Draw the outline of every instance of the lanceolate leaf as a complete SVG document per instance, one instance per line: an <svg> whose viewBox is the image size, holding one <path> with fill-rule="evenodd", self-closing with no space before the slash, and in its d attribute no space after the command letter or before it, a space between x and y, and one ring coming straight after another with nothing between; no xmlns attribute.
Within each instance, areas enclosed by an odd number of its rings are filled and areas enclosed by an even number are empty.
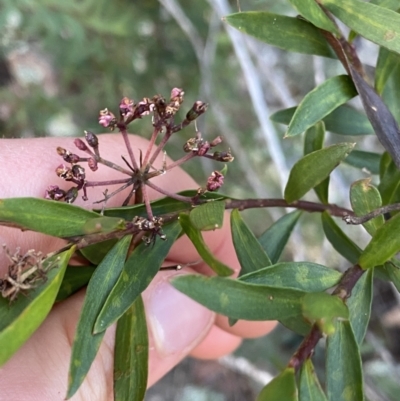
<svg viewBox="0 0 400 401"><path fill-rule="evenodd" d="M357 150L353 150L343 162L352 166L363 170L372 174L379 174L379 169L381 156L380 154L364 151Z"/></svg>
<svg viewBox="0 0 400 401"><path fill-rule="evenodd" d="M180 275L171 280L172 285L177 289L208 308L216 312L230 317L234 319L257 320L273 320L301 316L301 300L305 293L298 290L251 284L228 278L218 277L207 277L199 275Z"/></svg>
<svg viewBox="0 0 400 401"><path fill-rule="evenodd" d="M193 209L189 214L191 223L196 229L204 231L207 230L214 230L222 227L223 223L224 214L225 206L224 202L218 201L211 201L213 202L208 202Z"/></svg>
<svg viewBox="0 0 400 401"><path fill-rule="evenodd" d="M90 281L87 290L83 306L73 342L69 373L69 382L67 398L70 398L79 388L87 374L101 344L105 332L93 335L93 329L97 316L109 294L116 282L124 265L126 257L132 237L126 236L118 242L109 252L97 268Z"/></svg>
<svg viewBox="0 0 400 401"><path fill-rule="evenodd" d="M115 340L114 363L114 401L124 401L128 400L137 401L143 401L147 387L148 367L148 359L149 349L147 328L145 312L142 298L140 295L133 304L118 321Z"/></svg>
<svg viewBox="0 0 400 401"><path fill-rule="evenodd" d="M342 143L340 144L333 145L311 153L305 156L297 162L296 162L291 171L289 177L285 190L284 196L286 201L290 203L299 199L309 191L325 179L344 158L350 153L354 146L352 143Z"/></svg>
<svg viewBox="0 0 400 401"><path fill-rule="evenodd" d="M380 177L381 179L378 188L380 192L382 199L382 204L385 205L398 202L400 201L400 172L397 167L391 159L389 155L385 152L382 156Z"/></svg>
<svg viewBox="0 0 400 401"><path fill-rule="evenodd" d="M310 21L314 25L322 29L339 35L340 33L336 26L328 17L317 4L314 0L289 0L292 4L306 20Z"/></svg>
<svg viewBox="0 0 400 401"><path fill-rule="evenodd" d="M323 228L325 234L328 240L332 245L336 251L352 263L356 264L362 251L355 243L351 241L341 229L327 212L323 212L321 216Z"/></svg>
<svg viewBox="0 0 400 401"><path fill-rule="evenodd" d="M358 94L350 77L346 75L332 77L318 86L306 95L297 108L289 124L286 137L300 134L332 112L332 111Z"/></svg>
<svg viewBox="0 0 400 401"><path fill-rule="evenodd" d="M320 121L308 129L305 134L304 141L304 155L306 155L322 148L323 148L324 139L325 135L325 127L323 121ZM329 176L319 184L313 188L322 203L328 204Z"/></svg>
<svg viewBox="0 0 400 401"><path fill-rule="evenodd" d="M352 184L350 192L350 198L353 210L357 216L361 216L366 214L382 206L382 201L378 189L371 184L371 178L356 181ZM363 224L364 228L368 231L371 236L375 235L376 230L384 224L384 219L382 215L381 215Z"/></svg>
<svg viewBox="0 0 400 401"><path fill-rule="evenodd" d="M247 273L256 271L264 267L270 266L272 264L268 256L261 246L254 235L243 220L238 210L236 209L231 212L231 228L234 247L241 266L240 276Z"/></svg>
<svg viewBox="0 0 400 401"><path fill-rule="evenodd" d="M243 282L286 288L293 288L308 292L314 292L323 291L337 284L342 275L335 270L321 265L309 262L283 262L242 276L238 279Z"/></svg>
<svg viewBox="0 0 400 401"><path fill-rule="evenodd" d="M206 244L202 236L201 232L197 229L191 224L189 216L186 214L180 214L179 221L182 228L193 244L201 257L209 266L214 272L221 276L228 276L233 274L233 270L218 260L212 253Z"/></svg>
<svg viewBox="0 0 400 401"><path fill-rule="evenodd" d="M373 4L378 5L381 7L387 8L391 10L395 11L399 9L399 5L398 0L371 0L370 3Z"/></svg>
<svg viewBox="0 0 400 401"><path fill-rule="evenodd" d="M385 86L391 74L395 71L397 66L399 66L400 62L400 58L399 54L394 53L388 50L383 47L380 47L379 54L376 67L375 76L375 88L378 94L381 95Z"/></svg>
<svg viewBox="0 0 400 401"><path fill-rule="evenodd" d="M339 19L356 32L362 36L377 44L395 52L400 54L400 15L391 10L358 0L321 0L320 2Z"/></svg>
<svg viewBox="0 0 400 401"><path fill-rule="evenodd" d="M299 395L299 401L328 401L325 394L322 389L317 376L314 369L311 359L307 359L303 364L300 372Z"/></svg>
<svg viewBox="0 0 400 401"><path fill-rule="evenodd" d="M332 132L343 135L349 135L353 136L374 134L373 129L367 117L362 113L350 106L346 105L341 105L321 120L325 123L326 130ZM298 107L292 107L290 108L281 110L271 115L270 119L275 122L288 125Z"/></svg>
<svg viewBox="0 0 400 401"><path fill-rule="evenodd" d="M93 266L67 266L67 268L57 295L56 302L58 302L67 298L82 288L88 283L96 268Z"/></svg>
<svg viewBox="0 0 400 401"><path fill-rule="evenodd" d="M360 346L364 338L370 318L373 292L373 283L374 269L369 269L358 281L351 293L351 295L347 302L350 314L350 321L357 343Z"/></svg>
<svg viewBox="0 0 400 401"><path fill-rule="evenodd" d="M383 264L396 254L400 249L400 236L398 235L400 227L400 214L398 214L386 221L384 225L379 228L359 258L359 263L362 268L366 269Z"/></svg>
<svg viewBox="0 0 400 401"><path fill-rule="evenodd" d="M353 80L359 94L365 110L379 140L383 146L390 154L397 167L400 168L400 131L396 121L390 111L384 103L381 98L350 65ZM399 16L399 23L400 21L400 14L395 14ZM360 3L364 5L369 3ZM399 41L400 39L400 31L399 33Z"/></svg>
<svg viewBox="0 0 400 401"><path fill-rule="evenodd" d="M91 245L80 250L80 253L88 260L92 263L98 265L103 259L106 255L116 243L119 240L115 239L112 239Z"/></svg>
<svg viewBox="0 0 400 401"><path fill-rule="evenodd" d="M167 238L165 241L157 238L154 246L149 246L144 242L137 247L128 258L118 279L112 289L98 314L92 333L99 333L104 331L122 315L133 303L140 294L145 290L159 270L170 249L180 234L181 230L179 223L176 221L162 228Z"/></svg>
<svg viewBox="0 0 400 401"><path fill-rule="evenodd" d="M328 399L334 401L364 401L363 386L363 382L360 352L349 321L336 321L334 334L328 336L327 343L326 372L326 387Z"/></svg>
<svg viewBox="0 0 400 401"><path fill-rule="evenodd" d="M36 198L10 198L6 199L0 199L0 222L10 222L23 229L35 231L53 236L65 238L85 234L85 225L91 219L100 217L98 214L70 204L42 199Z"/></svg>
<svg viewBox="0 0 400 401"><path fill-rule="evenodd" d="M283 216L268 228L258 239L258 240L262 247L270 258L273 264L277 263L282 253L284 248L288 241L289 237L302 213L299 209Z"/></svg>
<svg viewBox="0 0 400 401"><path fill-rule="evenodd" d="M53 305L63 278L68 262L74 252L74 248L48 259L49 263L53 263L56 259L56 265L48 272L46 282L29 292L28 296L20 295L11 305L9 300L4 298L0 298L0 345L0 366L6 362L32 335L44 320L50 311Z"/></svg>
<svg viewBox="0 0 400 401"><path fill-rule="evenodd" d="M296 384L294 368L286 368L283 372L276 377L262 389L258 396L257 395L256 401L298 401L298 396Z"/></svg>
<svg viewBox="0 0 400 401"><path fill-rule="evenodd" d="M241 31L250 35L262 41L285 50L302 53L318 55L328 57L335 58L334 54L327 44L326 40L316 27L305 21L299 19L266 12L241 12L234 14L228 15L225 19L227 23Z"/></svg>

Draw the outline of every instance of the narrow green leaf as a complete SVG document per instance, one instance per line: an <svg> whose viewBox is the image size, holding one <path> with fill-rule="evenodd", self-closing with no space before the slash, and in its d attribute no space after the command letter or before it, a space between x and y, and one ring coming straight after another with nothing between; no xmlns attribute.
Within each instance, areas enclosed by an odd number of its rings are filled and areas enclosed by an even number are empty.
<svg viewBox="0 0 400 401"><path fill-rule="evenodd" d="M396 288L399 293L400 291L400 267L395 264L391 262L388 262L383 265L375 268L374 269L376 274L380 279L383 274L384 278L388 281L391 281Z"/></svg>
<svg viewBox="0 0 400 401"><path fill-rule="evenodd" d="M88 246L80 250L80 252L87 260L96 265L100 264L100 263L106 255L112 248L116 243L118 239L111 239L106 241L101 242Z"/></svg>
<svg viewBox="0 0 400 401"><path fill-rule="evenodd" d="M126 221L123 219L115 217L102 216L96 218L90 219L84 224L83 228L86 234L98 233L103 232L101 233L106 233L118 230L122 230L126 228Z"/></svg>
<svg viewBox="0 0 400 401"><path fill-rule="evenodd" d="M356 216L362 216L382 206L382 201L378 189L371 184L371 178L362 179L355 182L351 185L350 194L350 200ZM375 235L376 230L384 224L384 217L381 215L363 224L364 227L371 236Z"/></svg>
<svg viewBox="0 0 400 401"><path fill-rule="evenodd" d="M88 285L84 302L77 327L72 348L72 353L70 363L68 383L67 399L73 396L84 380L97 353L105 332L93 335L93 327L97 316L119 276L124 265L126 256L128 251L132 236L126 236L118 241L101 262L94 273Z"/></svg>
<svg viewBox="0 0 400 401"><path fill-rule="evenodd" d="M381 98L367 83L350 64L350 68L353 80L358 92L367 116L370 121L379 140L383 146L390 154L397 167L400 168L400 139L399 134L400 130L396 121L393 115ZM365 5L369 3L361 3Z"/></svg>
<svg viewBox="0 0 400 401"><path fill-rule="evenodd" d="M289 204L299 199L309 191L324 180L351 151L355 144L351 143L341 143L339 144L333 145L311 153L305 156L297 162L295 164L291 170L284 194L285 199Z"/></svg>
<svg viewBox="0 0 400 401"><path fill-rule="evenodd" d="M350 297L347 301L347 305L350 313L350 322L358 345L360 346L364 338L370 318L373 292L373 283L374 269L370 269L362 275L353 289Z"/></svg>
<svg viewBox="0 0 400 401"><path fill-rule="evenodd" d="M376 153L364 151L357 150L353 150L343 162L352 166L360 169L365 170L371 174L379 174L379 170L381 155Z"/></svg>
<svg viewBox="0 0 400 401"><path fill-rule="evenodd" d="M284 288L293 288L308 292L316 292L323 291L337 284L343 274L331 268L321 265L309 262L283 262L243 275L238 279L244 282Z"/></svg>
<svg viewBox="0 0 400 401"><path fill-rule="evenodd" d="M197 251L201 257L209 266L214 272L221 276L228 276L233 274L233 270L229 267L218 260L212 253L206 244L204 240L200 231L198 230L191 224L189 216L186 214L180 214L179 219L180 224L182 228L185 233L189 238L195 247Z"/></svg>
<svg viewBox="0 0 400 401"><path fill-rule="evenodd" d="M364 250L359 259L359 263L362 268L366 269L383 264L396 254L400 249L400 236L398 235L400 227L400 214L397 214L382 225L376 232L374 236Z"/></svg>
<svg viewBox="0 0 400 401"><path fill-rule="evenodd" d="M238 280L216 276L212 277L207 277L199 275L181 275L173 278L171 282L174 287L211 310L235 319L256 320L271 320L284 319L290 317L301 316L301 300L305 293L303 291L245 283Z"/></svg>
<svg viewBox="0 0 400 401"><path fill-rule="evenodd" d="M339 19L356 32L367 39L377 44L395 52L400 54L400 15L391 10L358 0L321 0L320 2Z"/></svg>
<svg viewBox="0 0 400 401"><path fill-rule="evenodd" d="M47 263L56 263L56 266L52 268L48 273L46 282L29 292L28 296L19 296L11 305L9 300L4 298L0 298L0 345L0 366L4 364L32 335L44 320L50 311L54 303L66 269L68 262L74 251L74 246L71 249L49 259Z"/></svg>
<svg viewBox="0 0 400 401"><path fill-rule="evenodd" d="M325 117L338 107L358 94L350 77L346 75L341 75L330 78L315 88L305 96L297 108L289 124L285 137L295 136L302 133L306 130Z"/></svg>
<svg viewBox="0 0 400 401"><path fill-rule="evenodd" d="M370 3L373 4L377 5L381 7L387 8L392 10L395 11L399 9L399 1L397 0L371 0Z"/></svg>
<svg viewBox="0 0 400 401"><path fill-rule="evenodd" d="M388 153L386 151L382 156L380 174L380 182L378 188L380 192L382 199L382 204L386 205L399 202L400 200L400 172Z"/></svg>
<svg viewBox="0 0 400 401"><path fill-rule="evenodd" d="M258 240L262 247L270 258L273 264L277 263L281 255L298 220L302 213L299 209L294 211L283 216L270 226L258 239Z"/></svg>
<svg viewBox="0 0 400 401"><path fill-rule="evenodd" d="M287 328L295 333L296 333L302 336L306 336L310 331L312 326L311 325L303 316L292 316L294 317L280 318L279 321L280 323Z"/></svg>
<svg viewBox="0 0 400 401"><path fill-rule="evenodd" d="M226 22L240 31L256 38L271 45L290 51L308 54L313 54L332 58L336 58L323 36L318 29L311 24L303 20L299 19L266 12L252 12L242 12L229 15L225 17Z"/></svg>
<svg viewBox="0 0 400 401"><path fill-rule="evenodd" d="M303 316L312 323L316 323L322 332L328 335L333 334L335 330L334 321L339 318L348 319L349 317L349 312L346 305L339 297L323 292L319 292L317 293L308 293L304 296L302 304Z"/></svg>
<svg viewBox="0 0 400 401"><path fill-rule="evenodd" d="M148 373L148 360L149 348L147 328L145 312L142 298L140 295L131 306L118 321L116 333L114 359L114 401L124 401L129 400L136 401L143 401L146 392Z"/></svg>
<svg viewBox="0 0 400 401"><path fill-rule="evenodd" d="M180 223L176 221L162 228L167 238L164 242L158 238L153 246L149 246L144 242L139 245L132 253L127 260L120 275L99 312L93 329L93 333L99 333L104 331L120 317L133 303L136 299L148 286L160 268L169 251L181 232Z"/></svg>
<svg viewBox="0 0 400 401"><path fill-rule="evenodd" d="M335 324L335 330L334 334L330 335L327 340L326 373L326 387L328 399L334 401L364 401L363 386L363 382L360 351L349 321L337 321Z"/></svg>
<svg viewBox="0 0 400 401"><path fill-rule="evenodd" d="M324 392L323 391L316 374L311 359L307 359L303 364L300 371L299 394L299 401L328 401Z"/></svg>
<svg viewBox="0 0 400 401"><path fill-rule="evenodd" d="M236 209L231 212L231 226L232 238L236 253L241 266L240 275L256 271L264 267L270 266L272 264L267 254L242 218L238 210Z"/></svg>
<svg viewBox="0 0 400 401"><path fill-rule="evenodd" d="M355 264L357 263L362 251L354 242L349 239L346 235L327 212L323 212L321 215L322 223L324 232L328 240L332 245L337 252L352 263Z"/></svg>
<svg viewBox="0 0 400 401"><path fill-rule="evenodd" d="M189 214L190 220L193 226L197 229L203 231L210 230L214 230L222 227L223 223L225 208L225 203L220 201L212 201L201 205L194 208Z"/></svg>
<svg viewBox="0 0 400 401"><path fill-rule="evenodd" d="M397 54L390 51L383 47L379 48L379 53L375 73L375 88L378 94L382 95L383 91L388 80L391 75L395 71L397 66L399 66L400 62L400 56Z"/></svg>
<svg viewBox="0 0 400 401"><path fill-rule="evenodd" d="M324 30L331 32L340 36L340 32L337 27L328 17L317 4L314 0L289 0L292 4L305 19L309 21L315 26Z"/></svg>
<svg viewBox="0 0 400 401"><path fill-rule="evenodd" d="M72 266L68 265L56 298L56 302L62 301L70 296L82 288L88 283L96 268L93 266Z"/></svg>
<svg viewBox="0 0 400 401"><path fill-rule="evenodd" d="M368 119L364 114L350 106L346 105L340 106L321 120L325 123L326 130L332 132L343 135L357 136L360 135L371 135L375 133ZM275 122L287 125L289 124L297 108L298 107L292 107L290 108L281 110L271 115L270 119Z"/></svg>
<svg viewBox="0 0 400 401"><path fill-rule="evenodd" d="M294 368L287 368L276 377L262 389L258 396L257 395L256 401L298 401L298 394L296 384Z"/></svg>
<svg viewBox="0 0 400 401"><path fill-rule="evenodd" d="M325 135L325 126L322 120L313 125L313 126L306 130L304 141L304 155L306 155L323 148L323 146ZM329 176L319 184L313 188L322 203L328 204Z"/></svg>
<svg viewBox="0 0 400 401"><path fill-rule="evenodd" d="M57 237L61 237L65 238L85 234L85 225L91 219L100 217L98 214L70 204L42 199L36 198L9 198L7 199L0 199L0 222L10 222L25 230L31 230Z"/></svg>

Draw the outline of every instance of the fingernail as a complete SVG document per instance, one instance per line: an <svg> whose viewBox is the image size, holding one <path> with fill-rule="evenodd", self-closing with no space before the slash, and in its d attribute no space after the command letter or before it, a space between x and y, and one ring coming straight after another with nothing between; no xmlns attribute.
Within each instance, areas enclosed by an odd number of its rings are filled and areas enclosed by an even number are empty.
<svg viewBox="0 0 400 401"><path fill-rule="evenodd" d="M177 274L165 275L153 288L150 296L146 304L148 322L153 335L155 345L159 353L166 356L179 352L187 352L200 342L209 330L214 321L214 314L210 311L177 290L169 283L169 278Z"/></svg>

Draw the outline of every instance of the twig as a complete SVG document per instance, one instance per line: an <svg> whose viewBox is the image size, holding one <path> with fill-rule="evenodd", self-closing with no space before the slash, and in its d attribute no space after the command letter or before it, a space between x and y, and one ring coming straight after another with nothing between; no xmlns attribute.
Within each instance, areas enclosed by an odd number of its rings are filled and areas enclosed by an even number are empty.
<svg viewBox="0 0 400 401"><path fill-rule="evenodd" d="M362 216L348 215L343 216L343 219L347 224L356 225L362 224L372 219L381 215L395 211L399 211L400 209L400 203L396 203L390 205L384 206L376 209L367 214Z"/></svg>

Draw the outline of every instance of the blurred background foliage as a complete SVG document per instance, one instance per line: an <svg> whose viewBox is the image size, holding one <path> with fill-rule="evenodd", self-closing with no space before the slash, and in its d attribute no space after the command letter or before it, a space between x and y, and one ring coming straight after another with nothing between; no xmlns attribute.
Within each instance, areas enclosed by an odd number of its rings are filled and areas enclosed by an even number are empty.
<svg viewBox="0 0 400 401"><path fill-rule="evenodd" d="M284 126L272 125L268 116L278 110L296 105L308 91L328 77L344 73L338 61L286 52L263 44L232 30L221 21L221 17L238 10L237 1L219 0L150 0L142 1L112 0L0 0L0 135L4 138L50 136L81 136L85 129L99 133L103 131L97 123L98 111L106 107L116 112L121 97L127 96L136 100L159 93L167 97L173 87L183 88L186 94L181 118L197 99L210 102L209 110L197 125L208 141L221 134L237 159L229 167L224 192L234 197L281 197L290 168L303 153L303 140L300 136L283 141ZM235 357L217 362L196 362L188 360L150 390L147 400L199 401L251 400L268 378L268 371L274 374L285 365L300 339L280 326L271 336L244 344ZM364 353L371 400L398 400L400 376L398 339L400 323L398 294L383 285L377 291L372 323L377 328L368 334ZM307 216L294 234L284 259L307 260L342 269L348 265L323 238L318 216ZM331 201L349 207L348 194L349 182L368 176L349 166L340 166L331 177ZM241 10L262 10L289 15L296 15L287 0L240 0ZM256 233L260 234L286 210L246 211L245 216ZM194 128L190 127L173 137L168 149L169 155L174 158L181 156L183 143L194 134ZM356 44L364 64L374 65L378 48L365 41L356 39ZM202 160L201 169L197 160L184 166L201 183L216 166ZM375 137L357 137L358 149L373 150L381 149ZM147 137L151 135L151 122L144 118L131 128L132 132ZM361 244L367 241L361 230L352 227L352 237ZM353 141L333 134L327 138L327 142ZM315 200L315 195L311 194L305 198Z"/></svg>

